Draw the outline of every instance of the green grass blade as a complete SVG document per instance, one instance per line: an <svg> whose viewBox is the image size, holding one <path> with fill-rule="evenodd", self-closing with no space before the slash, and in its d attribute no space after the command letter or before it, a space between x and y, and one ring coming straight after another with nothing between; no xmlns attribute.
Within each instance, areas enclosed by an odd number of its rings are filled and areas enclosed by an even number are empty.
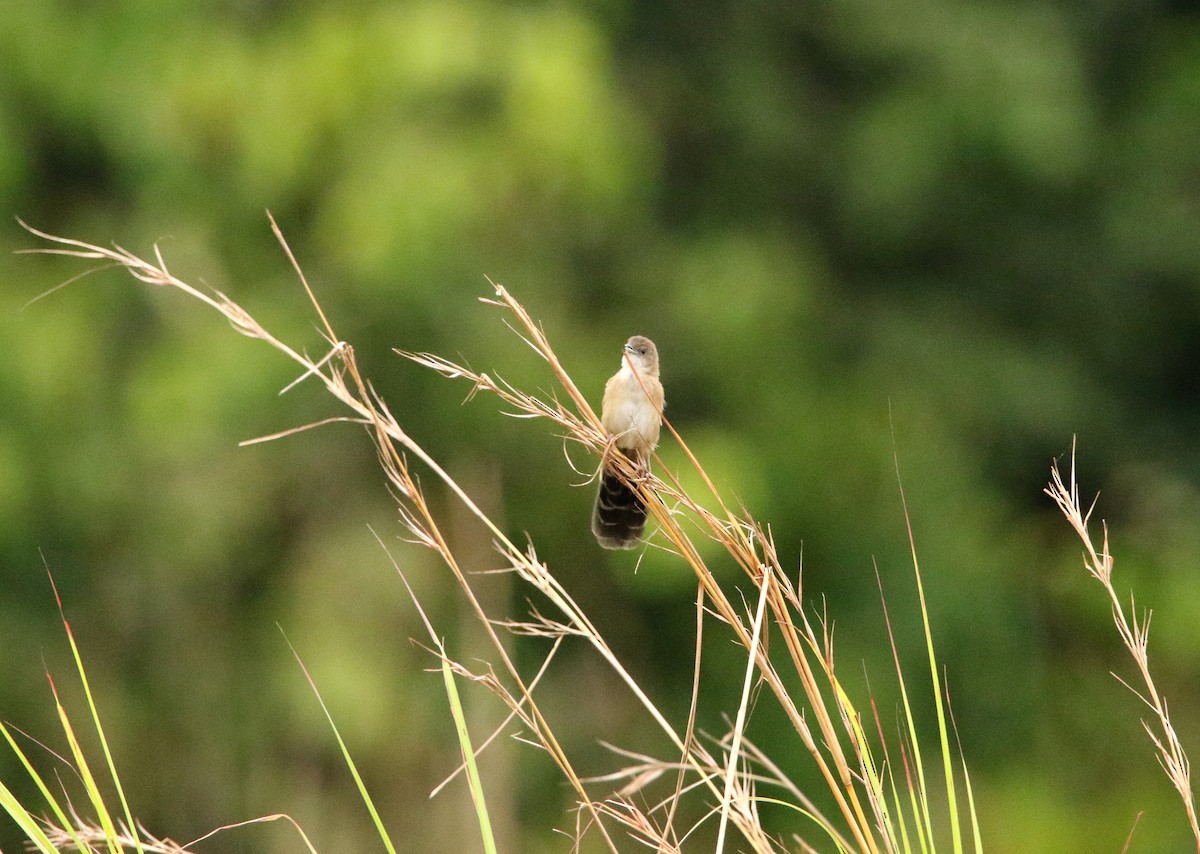
<svg viewBox="0 0 1200 854"><path fill-rule="evenodd" d="M287 639L285 633L285 640L297 661L317 700L337 741L340 750L379 835L389 854L396 854L395 848L353 759L313 678L295 649Z"/></svg>
<svg viewBox="0 0 1200 854"><path fill-rule="evenodd" d="M958 812L957 798L946 713L927 606L911 522L903 485L900 475L898 457L894 456L899 490L904 516L921 612L931 679L936 705L940 745L946 788L947 808L951 827L954 852L963 852L962 836ZM912 745L917 764L924 796L922 800L928 800L919 755L919 751L914 732ZM926 802L926 819L928 823L928 806ZM909 715L910 729L913 724ZM906 703L906 717L908 712Z"/></svg>
<svg viewBox="0 0 1200 854"><path fill-rule="evenodd" d="M923 765L906 684L883 590L877 569L876 576L880 589L882 607L895 667L903 712L903 720L907 730L907 743L902 733L899 748L903 765L917 839L921 852L928 852L933 842L931 820ZM911 851L906 839L904 851ZM914 770L916 774L915 787L913 777ZM910 749L904 750L906 742ZM912 758L911 765L909 759L910 752Z"/></svg>
<svg viewBox="0 0 1200 854"><path fill-rule="evenodd" d="M79 741L74 728L70 721L51 680L51 685L61 726L67 739L78 772L83 783L89 800L92 804L99 824L104 833L107 846L111 854L122 854L122 847L117 841L117 830Z"/></svg>
<svg viewBox="0 0 1200 854"><path fill-rule="evenodd" d="M19 802L14 794L0 781L0 804L18 826L27 839L36 846L36 849L44 854L54 854L55 849L37 821Z"/></svg>
<svg viewBox="0 0 1200 854"><path fill-rule="evenodd" d="M139 835L113 759L81 656L69 623L65 616L61 599L51 576L51 581L59 611L89 708L93 723L101 745L107 767L122 807L127 827L138 854L144 854ZM91 801L106 835L109 848L116 854L121 854L122 846L117 841L117 831L99 789L87 763L66 713L55 690L55 699L61 723L67 736Z"/></svg>
<svg viewBox="0 0 1200 854"><path fill-rule="evenodd" d="M887 839L896 840L896 833L891 810L889 808L882 774L871 750L867 734L861 723L862 719L839 680L831 674L831 683L837 695L837 703L851 729L853 740L857 747L864 782L870 793L870 798L877 808L880 825L880 830Z"/></svg>
<svg viewBox="0 0 1200 854"><path fill-rule="evenodd" d="M12 750L19 758L30 777L36 785L58 821L60 827L70 835L78 850L87 850L77 834L74 825L19 746L6 726L0 722L0 730ZM41 849L43 844L50 845L49 841L34 818L16 800L5 787L3 797L5 807L34 843ZM13 812L14 807L34 822L31 831L21 819Z"/></svg>
<svg viewBox="0 0 1200 854"><path fill-rule="evenodd" d="M956 789L953 766L954 759L951 750L943 696L926 604L919 570L914 549L913 557L927 650L933 688L936 698L936 706L940 746L946 785L947 808L951 825L954 851L960 853L964 850L958 810Z"/></svg>
<svg viewBox="0 0 1200 854"><path fill-rule="evenodd" d="M890 802L893 806L887 813L889 822L887 828L892 851L908 852L912 850L905 815L904 804L902 800L897 782L896 766L893 764L875 700L872 696L870 702L872 716L883 756L882 771L880 775L881 786L885 778L890 792ZM881 799L886 797L881 790L880 795ZM902 758L904 754L902 747L900 751Z"/></svg>
<svg viewBox="0 0 1200 854"><path fill-rule="evenodd" d="M442 672L460 746L465 763L469 787L476 811L485 851L489 854L496 854L496 846L473 749L460 700L449 661L443 655L441 659Z"/></svg>
<svg viewBox="0 0 1200 854"><path fill-rule="evenodd" d="M979 822L968 768L964 758L961 762L971 824L975 854L983 854L983 847Z"/></svg>

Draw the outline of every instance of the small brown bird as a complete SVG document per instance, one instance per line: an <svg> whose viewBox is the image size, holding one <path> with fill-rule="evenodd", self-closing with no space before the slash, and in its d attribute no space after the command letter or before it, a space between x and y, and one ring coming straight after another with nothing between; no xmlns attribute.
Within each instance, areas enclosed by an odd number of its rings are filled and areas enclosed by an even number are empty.
<svg viewBox="0 0 1200 854"><path fill-rule="evenodd" d="M663 388L659 379L658 353L654 343L644 336L633 336L624 345L620 370L607 381L603 400L601 420L606 431L614 437L613 446L636 464L648 465L650 455L658 443L664 404ZM639 496L616 471L612 463L606 460L602 465L600 486L592 518L592 530L601 546L611 549L635 549L643 534L648 511Z"/></svg>

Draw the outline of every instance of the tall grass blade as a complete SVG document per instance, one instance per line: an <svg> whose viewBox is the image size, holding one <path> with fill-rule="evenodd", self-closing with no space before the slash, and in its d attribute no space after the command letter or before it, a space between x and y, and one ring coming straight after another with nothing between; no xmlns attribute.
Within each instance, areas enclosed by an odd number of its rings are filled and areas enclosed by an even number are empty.
<svg viewBox="0 0 1200 854"><path fill-rule="evenodd" d="M915 577L920 608L938 724L939 742L946 788L947 809L951 827L953 850L961 853L963 847L953 766L954 761L950 746L949 730L941 683L927 607L911 521L899 468L899 458L894 455L897 479ZM929 834L933 839L927 800L929 790L925 788L923 770L920 774L922 790L926 801L923 805ZM916 760L920 769L919 746L912 730L912 745ZM906 699L906 714L909 718L909 726L913 726Z"/></svg>
<svg viewBox="0 0 1200 854"><path fill-rule="evenodd" d="M0 804L15 822L27 839L36 849L44 854L53 854L55 849L43 831L36 818L29 813L19 802L13 793L0 781Z"/></svg>
<svg viewBox="0 0 1200 854"><path fill-rule="evenodd" d="M396 854L395 848L353 759L314 680L300 656L285 636L285 640L297 661L317 700L338 743L341 752L363 801L371 817L381 840L390 854Z"/></svg>
<svg viewBox="0 0 1200 854"><path fill-rule="evenodd" d="M484 849L487 854L496 854L497 850L474 752L465 718L449 660L442 655L441 668L462 754L466 765L468 784L475 807L480 830L483 838Z"/></svg>
<svg viewBox="0 0 1200 854"><path fill-rule="evenodd" d="M18 756L26 771L37 787L58 821L60 827L66 830L80 850L84 850L82 842L75 833L74 826L59 803L4 724L0 723L0 731L14 753ZM38 845L40 850L43 843L53 846L34 818L13 797L6 787L4 802L6 808L26 833L30 841ZM12 812L15 808L33 823L31 831L23 820Z"/></svg>
<svg viewBox="0 0 1200 854"><path fill-rule="evenodd" d="M100 743L111 780L117 793L135 849L140 854L144 853L128 801L125 794L91 688L81 654L66 616L61 598L51 576L50 580L59 612L68 640L96 733ZM116 854L121 854L122 849L114 822L85 757L72 726L51 679L51 687L62 726L69 741L76 765L105 834L109 848Z"/></svg>

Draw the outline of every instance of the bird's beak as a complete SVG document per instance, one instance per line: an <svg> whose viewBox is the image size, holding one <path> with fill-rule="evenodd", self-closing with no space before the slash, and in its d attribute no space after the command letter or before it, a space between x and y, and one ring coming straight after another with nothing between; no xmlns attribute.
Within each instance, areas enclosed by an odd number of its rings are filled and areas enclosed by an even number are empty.
<svg viewBox="0 0 1200 854"><path fill-rule="evenodd" d="M631 356L636 355L636 351L632 345L624 345L623 350Z"/></svg>

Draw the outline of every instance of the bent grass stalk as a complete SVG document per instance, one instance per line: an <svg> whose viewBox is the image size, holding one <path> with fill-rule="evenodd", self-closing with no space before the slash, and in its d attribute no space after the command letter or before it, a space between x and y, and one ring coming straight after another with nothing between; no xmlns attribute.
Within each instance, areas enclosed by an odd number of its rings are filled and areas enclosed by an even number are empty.
<svg viewBox="0 0 1200 854"><path fill-rule="evenodd" d="M268 344L299 366L296 382L319 382L349 413L244 443L276 439L332 421L348 421L365 425L395 496L400 518L414 541L440 556L486 633L493 657L479 673L448 657L429 626L442 667L487 688L508 707L571 785L580 807L577 837L594 831L608 850L619 851L614 830L661 851L675 851L699 826L676 827L679 801L686 797L707 797L709 808L701 823L715 816L723 839L729 823L753 852L786 851L778 836L763 825L758 804L786 802L815 822L821 839L833 839L839 850L877 853L913 850L906 826L912 820L922 851L934 851L931 796L925 787L916 731L906 697L901 715L908 732L900 738L905 776L900 784L875 715L885 761L878 766L860 714L836 673L832 630L825 616L810 617L799 588L780 563L771 533L745 512L733 512L684 439L666 417L663 422L719 509L714 512L684 489L677 475L659 461L655 475L615 454L612 465L642 497L658 525L661 547L679 557L696 576L698 587L694 698L704 672L699 640L705 615L720 625L746 650L749 677L767 686L818 769L836 812L829 816L780 769L780 765L746 736L745 699L729 734L711 743L694 735L695 702L684 726L674 725L627 670L600 632L530 545L518 548L432 456L407 433L359 370L352 347L337 336L274 219L270 223L317 314L328 349L315 359L276 338L233 300L217 290L200 290L173 276L157 246L150 262L118 246L107 248L26 228L51 246L31 251L98 262L97 269L118 265L141 282L178 290L223 315L238 333ZM542 708L533 694L537 682L562 640L573 636L586 642L618 677L672 747L677 760L648 760L618 773L631 782L619 792L593 796L588 788L599 783L579 776L553 725L555 710ZM597 417L556 354L544 330L506 288L491 281L495 294L481 301L506 313L505 323L550 367L560 391L538 396L434 354L395 351L414 363L472 384L468 396L492 394L514 415L548 421L565 439L599 459L610 445ZM469 574L445 538L410 461L423 464L487 530L509 571L542 595L554 610L548 617L535 607L523 618L489 614L475 594ZM953 851L964 851L954 790L954 774L930 625L923 611L949 801L936 809L950 814ZM741 570L757 596L733 595L723 588L701 554L696 538L712 539ZM525 676L510 657L499 631L551 638L555 643L533 678ZM669 770L678 774L672 795L649 806L637 806L631 796ZM465 730L459 736L468 773L475 751ZM773 631L782 642L782 654L768 655L768 635ZM482 789L474 776L471 790L482 806ZM909 754L917 761L918 780L912 778ZM975 827L974 801L969 795L967 809ZM485 810L478 819L487 839ZM800 850L817 850L799 838ZM777 794L757 794L766 785ZM746 600L760 603L752 614Z"/></svg>
<svg viewBox="0 0 1200 854"><path fill-rule="evenodd" d="M1181 799L1190 829L1200 853L1200 827L1190 777L1190 762L1170 718L1166 700L1159 691L1151 672L1148 651L1151 612L1147 611L1140 621L1137 616L1137 609L1131 592L1128 613L1115 589L1112 579L1114 561L1110 551L1107 524L1101 521L1102 536L1100 548L1096 547L1089 529L1091 515L1095 507L1095 500L1085 509L1080 499L1075 470L1075 446L1072 442L1069 482L1064 482L1057 461L1052 466L1051 479L1044 491L1054 502L1075 531L1084 546L1083 562L1087 572L1101 584L1108 596L1112 619L1122 642L1133 659L1141 681L1140 689L1114 674L1151 712L1153 723L1143 720L1143 727L1156 748L1158 761Z"/></svg>

